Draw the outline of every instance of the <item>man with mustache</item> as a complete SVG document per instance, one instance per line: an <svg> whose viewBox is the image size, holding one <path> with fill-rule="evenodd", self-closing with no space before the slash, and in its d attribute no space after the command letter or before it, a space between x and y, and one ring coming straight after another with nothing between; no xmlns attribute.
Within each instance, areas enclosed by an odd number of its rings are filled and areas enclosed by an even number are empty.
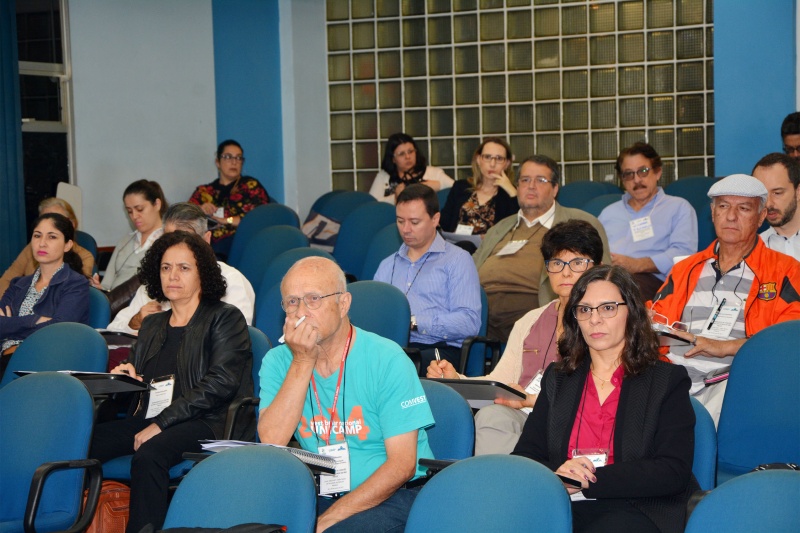
<svg viewBox="0 0 800 533"><path fill-rule="evenodd" d="M767 221L771 227L760 234L767 247L791 256L800 260L800 214L797 209L800 192L800 161L782 153L773 153L765 156L756 164L753 170L753 176L763 183L768 191L767 204Z"/></svg>
<svg viewBox="0 0 800 533"><path fill-rule="evenodd" d="M685 256L696 253L698 244L697 215L689 202L679 197L666 195L658 184L662 174L662 164L660 156L652 146L644 142L638 142L620 152L615 165L616 172L626 192L619 201L605 208L598 218L605 228L609 239L613 264L625 268L633 275L645 300L651 299L665 279L671 268L676 257Z"/></svg>

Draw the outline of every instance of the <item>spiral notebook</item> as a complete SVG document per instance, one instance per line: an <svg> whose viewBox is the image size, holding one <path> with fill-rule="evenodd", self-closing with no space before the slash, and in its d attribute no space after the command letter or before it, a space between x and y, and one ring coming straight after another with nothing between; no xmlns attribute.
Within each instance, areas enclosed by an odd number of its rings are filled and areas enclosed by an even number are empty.
<svg viewBox="0 0 800 533"><path fill-rule="evenodd" d="M314 470L324 474L336 474L336 461L332 457L320 454L297 448L244 441L228 440L200 440L202 450L216 453L231 448L246 446L269 446L285 450L292 454Z"/></svg>

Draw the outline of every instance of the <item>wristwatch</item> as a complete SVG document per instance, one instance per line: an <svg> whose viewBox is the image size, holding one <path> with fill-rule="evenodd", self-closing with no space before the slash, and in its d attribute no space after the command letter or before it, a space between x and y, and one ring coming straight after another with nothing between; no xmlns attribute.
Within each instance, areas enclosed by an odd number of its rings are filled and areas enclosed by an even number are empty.
<svg viewBox="0 0 800 533"><path fill-rule="evenodd" d="M417 331L418 329L417 323L415 315L411 315L410 324L410 330L413 331Z"/></svg>
<svg viewBox="0 0 800 533"><path fill-rule="evenodd" d="M226 220L227 224L232 225L233 225L233 218L232 216L228 216Z"/></svg>

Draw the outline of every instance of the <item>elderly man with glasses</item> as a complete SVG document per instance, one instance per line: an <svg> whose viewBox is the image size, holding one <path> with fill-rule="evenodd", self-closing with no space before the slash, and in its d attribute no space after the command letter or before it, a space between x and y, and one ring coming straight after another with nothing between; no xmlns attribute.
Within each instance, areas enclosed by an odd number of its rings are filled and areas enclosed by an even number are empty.
<svg viewBox="0 0 800 533"><path fill-rule="evenodd" d="M708 409L714 421L718 421L727 382L714 379L714 374L725 370L748 337L769 326L782 321L800 319L800 262L791 257L767 248L757 233L767 214L766 204L768 191L762 183L751 175L735 174L722 179L711 187L708 194L712 201L712 218L717 238L709 247L677 263L654 299L652 307L655 326L673 340L680 339L670 347L668 357L672 362L686 367L692 382L691 393Z"/></svg>
<svg viewBox="0 0 800 533"><path fill-rule="evenodd" d="M697 217L694 208L685 199L665 194L658 184L662 174L662 165L660 156L652 146L643 142L638 142L619 153L615 168L625 190L621 200L610 205L603 210L599 217L608 234L613 264L624 268L632 274L645 301L651 299L664 281L676 258L697 252L698 242Z"/></svg>

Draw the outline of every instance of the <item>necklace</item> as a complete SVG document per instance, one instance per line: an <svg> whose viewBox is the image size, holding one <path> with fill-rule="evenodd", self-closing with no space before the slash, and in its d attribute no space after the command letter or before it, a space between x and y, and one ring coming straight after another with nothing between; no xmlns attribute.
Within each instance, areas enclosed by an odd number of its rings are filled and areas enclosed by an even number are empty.
<svg viewBox="0 0 800 533"><path fill-rule="evenodd" d="M601 381L600 389L602 390L604 388L605 384L609 382L610 380L611 379L605 380L594 373L594 371L590 369L590 371L594 377Z"/></svg>

